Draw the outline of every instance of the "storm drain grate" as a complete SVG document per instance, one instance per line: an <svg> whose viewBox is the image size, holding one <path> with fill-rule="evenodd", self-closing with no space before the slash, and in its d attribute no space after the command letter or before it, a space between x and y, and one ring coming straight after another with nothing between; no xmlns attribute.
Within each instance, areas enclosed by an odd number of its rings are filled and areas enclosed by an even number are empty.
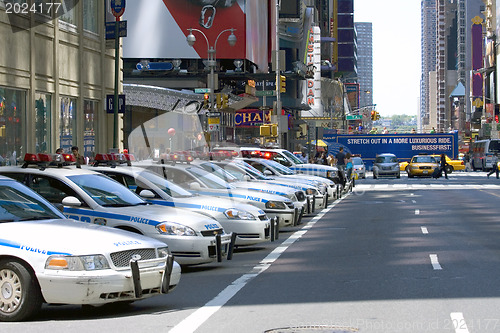
<svg viewBox="0 0 500 333"><path fill-rule="evenodd" d="M288 327L272 329L264 331L264 333L309 333L307 332L316 333L343 333L358 332L357 328L341 326L321 325L307 325L309 326L304 326Z"/></svg>

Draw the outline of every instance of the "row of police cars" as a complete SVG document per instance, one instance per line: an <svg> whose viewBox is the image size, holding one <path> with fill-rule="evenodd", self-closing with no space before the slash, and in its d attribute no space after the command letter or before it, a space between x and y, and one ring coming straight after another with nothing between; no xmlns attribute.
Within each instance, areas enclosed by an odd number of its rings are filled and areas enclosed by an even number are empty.
<svg viewBox="0 0 500 333"><path fill-rule="evenodd" d="M0 321L18 321L28 318L38 311L42 304L78 304L97 305L115 302L130 302L172 291L180 281L181 266L205 264L231 257L234 246L249 246L273 240L280 227L299 225L303 216L314 214L344 193L338 182L336 168L316 165L305 165L285 150L258 150L254 148L222 149L207 158L186 152L162 155L158 160L136 161L129 154L97 154L91 165L78 165L72 154L26 154L23 165L0 168Z"/></svg>

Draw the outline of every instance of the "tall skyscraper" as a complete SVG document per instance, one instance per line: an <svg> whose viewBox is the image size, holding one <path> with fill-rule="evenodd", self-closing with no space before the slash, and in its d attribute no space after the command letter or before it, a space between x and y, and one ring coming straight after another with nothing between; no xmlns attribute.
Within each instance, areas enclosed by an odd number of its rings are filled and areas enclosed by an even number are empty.
<svg viewBox="0 0 500 333"><path fill-rule="evenodd" d="M436 0L421 0L421 70L420 93L420 119L421 123L424 128L433 126L430 122L429 95L430 97L429 80L429 73L436 70Z"/></svg>
<svg viewBox="0 0 500 333"><path fill-rule="evenodd" d="M372 31L372 23L364 22L356 22L355 26L357 33L357 55L358 77L358 81L360 89L360 107L368 106L373 104L373 51L372 42L373 38Z"/></svg>

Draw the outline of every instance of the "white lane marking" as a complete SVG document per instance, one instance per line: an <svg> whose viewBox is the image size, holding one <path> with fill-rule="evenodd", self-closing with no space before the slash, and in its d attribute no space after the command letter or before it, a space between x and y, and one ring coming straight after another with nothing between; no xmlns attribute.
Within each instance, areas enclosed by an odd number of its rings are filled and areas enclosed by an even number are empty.
<svg viewBox="0 0 500 333"><path fill-rule="evenodd" d="M415 209L415 215L419 215L420 214L420 210L419 209Z"/></svg>
<svg viewBox="0 0 500 333"><path fill-rule="evenodd" d="M462 313L460 312L451 312L450 315L452 321L451 321L456 333L469 333L469 331Z"/></svg>
<svg viewBox="0 0 500 333"><path fill-rule="evenodd" d="M434 270L442 270L442 268L440 264L439 263L438 259L437 254L430 254L429 256Z"/></svg>
<svg viewBox="0 0 500 333"><path fill-rule="evenodd" d="M283 252L291 245L302 236L329 211L350 194L349 194L337 200L329 207L322 210L303 227L294 233L275 249L258 264L252 268L251 272L243 275L234 281L215 297L200 308L195 311L171 329L169 333L189 333L193 332L197 329L241 290L244 286L254 278L269 268L274 261L278 259Z"/></svg>
<svg viewBox="0 0 500 333"><path fill-rule="evenodd" d="M421 226L422 233L424 234L428 234L428 229L425 227Z"/></svg>
<svg viewBox="0 0 500 333"><path fill-rule="evenodd" d="M412 200L412 203L415 204L416 204L416 200Z"/></svg>

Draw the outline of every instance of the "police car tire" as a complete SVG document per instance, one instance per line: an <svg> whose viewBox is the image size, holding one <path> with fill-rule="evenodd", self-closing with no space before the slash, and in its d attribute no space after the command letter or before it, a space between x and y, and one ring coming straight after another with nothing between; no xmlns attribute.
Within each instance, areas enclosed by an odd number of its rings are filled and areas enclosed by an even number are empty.
<svg viewBox="0 0 500 333"><path fill-rule="evenodd" d="M0 260L0 267L0 299L0 321L19 321L27 319L39 310L43 302L43 298L38 283L34 274L19 262L14 261ZM12 287L18 295L10 297L11 289ZM10 288L8 290L3 288Z"/></svg>

